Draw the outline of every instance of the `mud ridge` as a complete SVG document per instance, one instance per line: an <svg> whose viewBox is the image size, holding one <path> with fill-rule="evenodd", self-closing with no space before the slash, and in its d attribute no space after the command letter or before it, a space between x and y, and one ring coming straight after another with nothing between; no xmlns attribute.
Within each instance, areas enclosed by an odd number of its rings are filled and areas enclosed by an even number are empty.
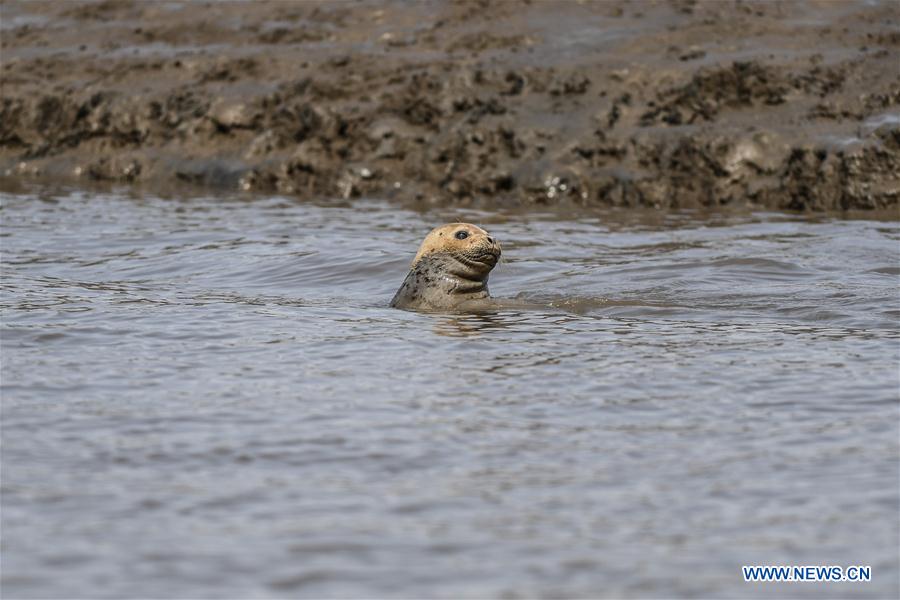
<svg viewBox="0 0 900 600"><path fill-rule="evenodd" d="M801 4L795 3L469 2L411 4L380 0L353 3L153 3L107 0L99 2L2 2L2 98L0 102L0 173L12 178L43 177L155 183L176 182L313 197L375 196L438 204L610 205L664 208L745 204L792 210L886 209L900 204L900 7L894 2Z"/></svg>

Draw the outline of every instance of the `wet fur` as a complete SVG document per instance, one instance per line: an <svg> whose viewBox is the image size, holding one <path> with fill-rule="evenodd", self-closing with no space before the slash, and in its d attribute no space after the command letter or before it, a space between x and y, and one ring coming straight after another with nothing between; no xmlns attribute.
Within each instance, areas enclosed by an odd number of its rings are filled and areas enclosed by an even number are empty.
<svg viewBox="0 0 900 600"><path fill-rule="evenodd" d="M489 298L488 281L489 274L500 257L500 246L483 230L471 224L457 223L436 228L424 240L406 277L391 302L391 307L419 310L436 310L457 309ZM453 234L460 229L465 229L471 236L465 240L457 240Z"/></svg>

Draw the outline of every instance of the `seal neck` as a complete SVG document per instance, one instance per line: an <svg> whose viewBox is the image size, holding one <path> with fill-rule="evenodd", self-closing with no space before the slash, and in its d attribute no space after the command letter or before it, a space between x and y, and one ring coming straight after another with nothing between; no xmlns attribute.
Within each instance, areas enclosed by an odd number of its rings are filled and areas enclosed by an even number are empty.
<svg viewBox="0 0 900 600"><path fill-rule="evenodd" d="M419 273L431 279L433 283L442 288L447 294L477 298L487 297L487 284L490 268L481 268L469 261L461 259L453 254L436 253L421 258L413 267L412 271Z"/></svg>

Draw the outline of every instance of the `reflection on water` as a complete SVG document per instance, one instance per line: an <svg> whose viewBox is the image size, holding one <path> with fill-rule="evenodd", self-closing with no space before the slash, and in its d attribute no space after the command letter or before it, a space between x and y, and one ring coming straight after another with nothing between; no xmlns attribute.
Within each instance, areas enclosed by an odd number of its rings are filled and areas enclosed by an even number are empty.
<svg viewBox="0 0 900 600"><path fill-rule="evenodd" d="M45 190L2 196L2 461L3 595L10 597L484 597L709 596L896 597L898 593L898 405L900 229L897 222L772 214L615 211L530 214L442 210L418 212L375 201L304 204L281 198L167 199ZM505 259L491 277L497 308L476 314L423 314L386 308L423 234L438 223L458 219L480 223L503 241ZM867 585L745 585L739 569L743 564L871 564L875 578Z"/></svg>
<svg viewBox="0 0 900 600"><path fill-rule="evenodd" d="M488 311L464 315L443 316L434 324L433 329L434 334L451 337L466 337L477 336L483 332L495 329L502 329L510 327L514 322L511 315L492 314Z"/></svg>

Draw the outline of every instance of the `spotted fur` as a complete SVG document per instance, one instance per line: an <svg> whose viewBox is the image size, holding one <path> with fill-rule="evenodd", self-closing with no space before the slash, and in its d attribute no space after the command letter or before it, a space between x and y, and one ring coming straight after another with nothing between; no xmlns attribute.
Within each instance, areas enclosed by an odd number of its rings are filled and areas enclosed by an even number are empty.
<svg viewBox="0 0 900 600"><path fill-rule="evenodd" d="M438 227L430 232L420 246L407 275L391 302L392 307L416 310L435 310L459 308L468 303L489 298L488 283L489 274L499 259L501 252L500 244L483 229L469 223L453 223ZM460 240L461 232L465 232L466 236Z"/></svg>

